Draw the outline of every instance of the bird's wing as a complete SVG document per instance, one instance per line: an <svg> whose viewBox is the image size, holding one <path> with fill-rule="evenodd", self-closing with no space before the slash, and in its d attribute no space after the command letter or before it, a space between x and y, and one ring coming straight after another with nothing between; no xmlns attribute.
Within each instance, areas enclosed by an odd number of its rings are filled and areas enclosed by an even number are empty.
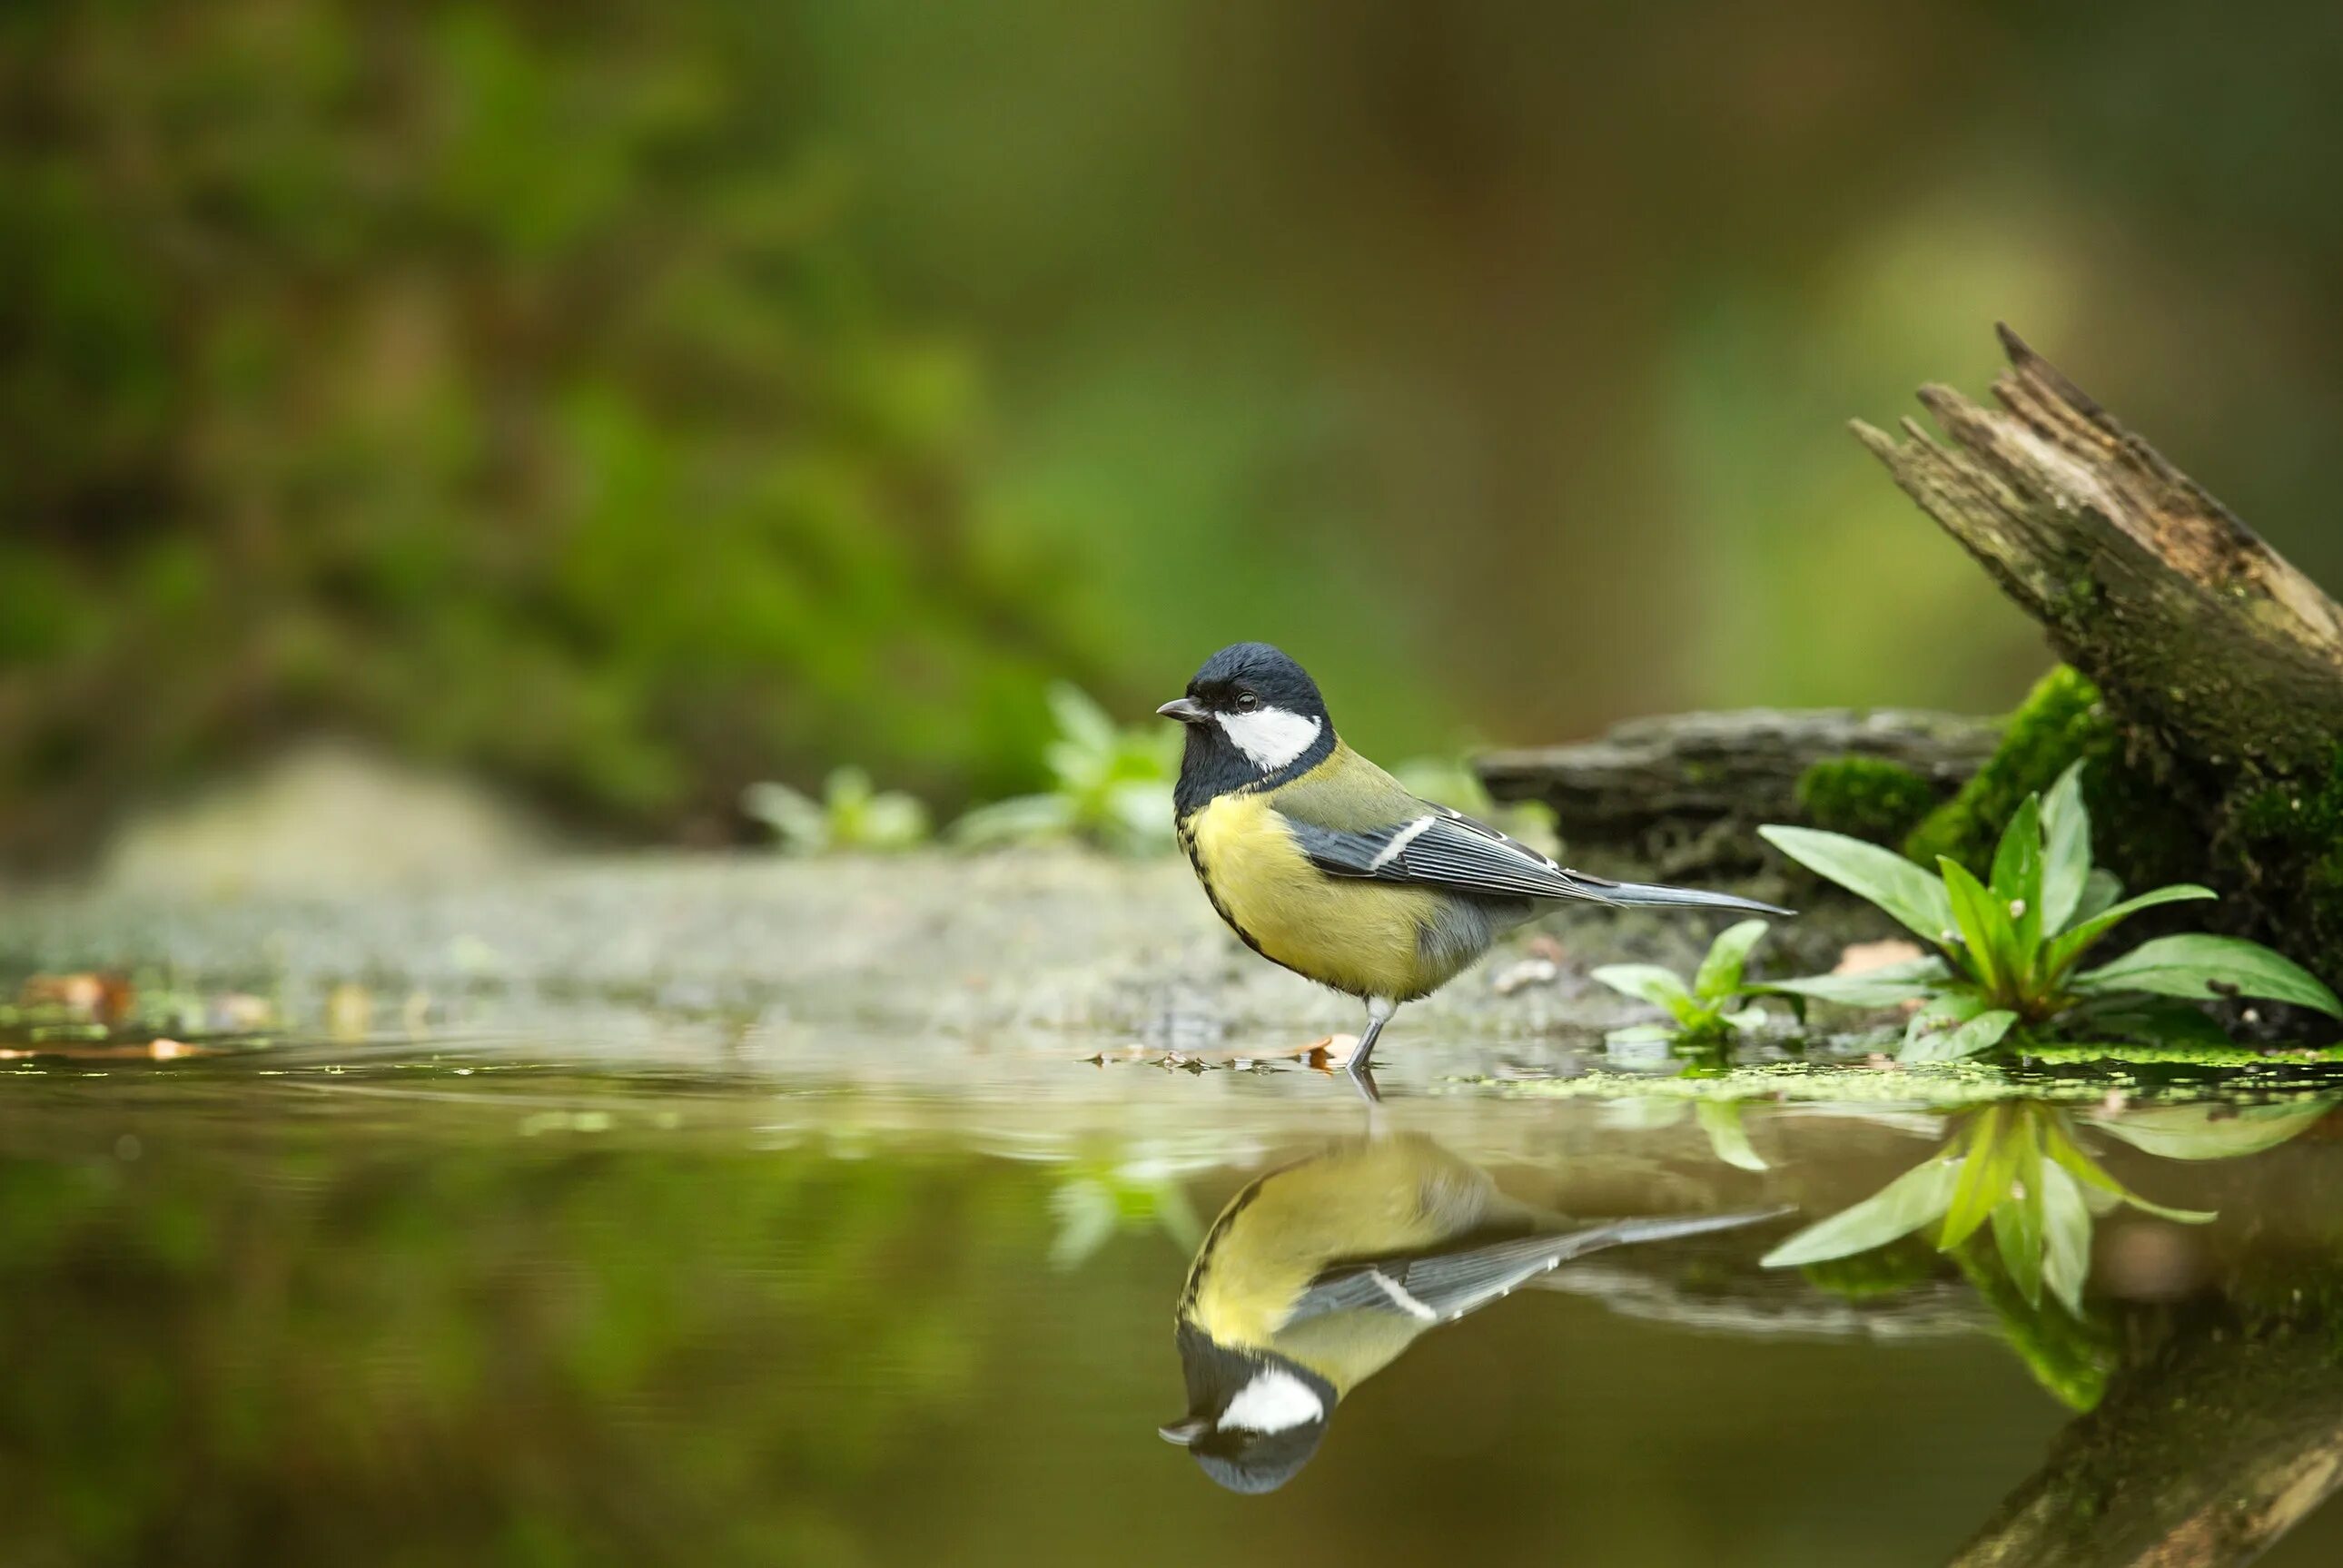
<svg viewBox="0 0 2343 1568"><path fill-rule="evenodd" d="M1520 1237L1432 1254L1345 1265L1319 1275L1297 1300L1287 1324L1331 1312L1359 1311L1396 1313L1429 1323L1449 1321L1473 1312L1574 1258L1614 1245L1666 1240L1740 1227L1777 1216L1782 1210L1621 1220L1568 1233Z"/></svg>
<svg viewBox="0 0 2343 1568"><path fill-rule="evenodd" d="M1487 896L1581 900L1622 907L1709 907L1775 913L1789 912L1749 900L1700 890L1616 881L1572 869L1487 824L1447 808L1418 800L1419 813L1389 828L1348 829L1310 819L1282 800L1278 807L1306 857L1321 870L1334 876L1428 885Z"/></svg>
<svg viewBox="0 0 2343 1568"><path fill-rule="evenodd" d="M1599 885L1598 879L1582 879L1537 851L1491 827L1447 808L1417 801L1417 813L1386 828L1348 829L1310 819L1284 800L1278 804L1306 856L1321 869L1332 875L1383 880L1440 883L1477 891L1553 898L1596 896L1579 887Z"/></svg>

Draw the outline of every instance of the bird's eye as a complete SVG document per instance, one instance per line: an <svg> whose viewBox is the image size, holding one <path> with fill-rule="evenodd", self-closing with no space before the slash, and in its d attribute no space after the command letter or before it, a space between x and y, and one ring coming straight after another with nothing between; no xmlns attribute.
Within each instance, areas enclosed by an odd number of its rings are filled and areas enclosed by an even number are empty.
<svg viewBox="0 0 2343 1568"><path fill-rule="evenodd" d="M1256 695L1249 691L1238 693L1234 705L1239 711L1252 711L1259 707L1259 699Z"/></svg>

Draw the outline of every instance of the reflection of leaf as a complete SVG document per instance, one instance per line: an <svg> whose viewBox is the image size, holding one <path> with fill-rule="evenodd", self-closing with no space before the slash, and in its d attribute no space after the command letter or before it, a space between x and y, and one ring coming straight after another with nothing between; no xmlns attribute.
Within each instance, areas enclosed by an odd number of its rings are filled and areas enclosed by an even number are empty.
<svg viewBox="0 0 2343 1568"><path fill-rule="evenodd" d="M2077 1317L2082 1314L2082 1298L2089 1267L2093 1221L2077 1181L2062 1164L2047 1163L2041 1166L2042 1283Z"/></svg>
<svg viewBox="0 0 2343 1568"><path fill-rule="evenodd" d="M1991 1219L1996 1246L2010 1281L2029 1306L2039 1304L2043 1269L2043 1206L2040 1201L2042 1156L2031 1118L2026 1119L2012 1144L2008 1181L2015 1192L2015 1201L2000 1203L1992 1210Z"/></svg>
<svg viewBox="0 0 2343 1568"><path fill-rule="evenodd" d="M2024 1141L2022 1135L2009 1135L2010 1108L1996 1105L1981 1111L1969 1129L1969 1151L1961 1162L1959 1175L1936 1242L1940 1251L1950 1251L1976 1231L1997 1208L2009 1201L2018 1147Z"/></svg>
<svg viewBox="0 0 2343 1568"><path fill-rule="evenodd" d="M2045 1151L2056 1166L2080 1183L2087 1197L2095 1195L2107 1200L2095 1205L2100 1212L2109 1211L2118 1204L2127 1204L2147 1212L2184 1223L2207 1223L2217 1217L2212 1212L2178 1209L2153 1202L2127 1189L2081 1150L2067 1131L2062 1115L2045 1130Z"/></svg>
<svg viewBox="0 0 2343 1568"><path fill-rule="evenodd" d="M2087 1412L2101 1402L2117 1356L2112 1336L2096 1317L2074 1315L2060 1308L2041 1303L2038 1273L2030 1295L2021 1292L2006 1272L1999 1251L1971 1243L1955 1255L1962 1271L1997 1317L2004 1338L2038 1383L2070 1408Z"/></svg>
<svg viewBox="0 0 2343 1568"><path fill-rule="evenodd" d="M1051 1194L1051 1207L1058 1221L1058 1231L1050 1247L1051 1266L1061 1271L1071 1271L1092 1256L1113 1236L1117 1228L1118 1210L1114 1195L1102 1181L1079 1177L1063 1183Z"/></svg>
<svg viewBox="0 0 2343 1568"><path fill-rule="evenodd" d="M1695 1115L1717 1159L1725 1163L1745 1171L1763 1171L1769 1167L1756 1152L1749 1141L1743 1119L1744 1107L1739 1102L1722 1101L1703 1101L1695 1106Z"/></svg>
<svg viewBox="0 0 2343 1568"><path fill-rule="evenodd" d="M1844 1257L1885 1244L1928 1224L1944 1214L1958 1178L1959 1161L1934 1159L1900 1177L1869 1199L1793 1235L1761 1260L1765 1267L1788 1267Z"/></svg>
<svg viewBox="0 0 2343 1568"><path fill-rule="evenodd" d="M2327 1098L2310 1103L2250 1106L2176 1105L2133 1109L2116 1114L2088 1118L2099 1130L2147 1153L2163 1158L2188 1161L2223 1160L2257 1153L2289 1141L2323 1118L2338 1101Z"/></svg>

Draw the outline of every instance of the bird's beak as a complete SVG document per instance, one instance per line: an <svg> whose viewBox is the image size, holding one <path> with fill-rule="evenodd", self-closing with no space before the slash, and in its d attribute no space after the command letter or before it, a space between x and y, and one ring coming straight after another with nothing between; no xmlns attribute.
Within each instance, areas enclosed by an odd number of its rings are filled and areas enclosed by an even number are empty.
<svg viewBox="0 0 2343 1568"><path fill-rule="evenodd" d="M1183 696L1161 705L1157 710L1159 716L1174 719L1185 724L1194 724L1202 722L1208 717L1206 709L1193 699Z"/></svg>
<svg viewBox="0 0 2343 1568"><path fill-rule="evenodd" d="M1201 1417L1187 1417L1180 1421L1159 1427L1159 1435L1166 1441L1182 1447L1190 1446L1211 1429L1210 1420Z"/></svg>

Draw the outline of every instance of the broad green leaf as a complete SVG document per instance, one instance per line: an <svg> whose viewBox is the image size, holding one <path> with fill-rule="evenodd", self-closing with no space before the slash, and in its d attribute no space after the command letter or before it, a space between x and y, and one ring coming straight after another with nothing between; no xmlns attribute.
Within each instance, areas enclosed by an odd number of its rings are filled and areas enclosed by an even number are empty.
<svg viewBox="0 0 2343 1568"><path fill-rule="evenodd" d="M766 824L789 849L815 852L829 846L829 820L821 804L793 788L770 781L749 785L740 798L744 812Z"/></svg>
<svg viewBox="0 0 2343 1568"><path fill-rule="evenodd" d="M2064 930L2076 914L2091 867L2088 815L2081 792L2082 761L2077 761L2066 769L2043 802L2041 819L2043 837L2042 930L2055 934Z"/></svg>
<svg viewBox="0 0 2343 1568"><path fill-rule="evenodd" d="M1944 1214L1959 1175L1959 1161L1936 1158L1911 1170L1869 1198L1788 1238L1760 1261L1765 1267L1792 1267L1850 1256L1879 1247L1928 1225Z"/></svg>
<svg viewBox="0 0 2343 1568"><path fill-rule="evenodd" d="M2108 870L2095 867L2087 874L2074 912L2067 922L2068 929L2094 918L2122 900L2124 884Z"/></svg>
<svg viewBox="0 0 2343 1568"><path fill-rule="evenodd" d="M1692 990L1705 1001L1724 1001L1740 990L1747 955L1770 928L1765 920L1750 920L1735 924L1717 935L1694 976Z"/></svg>
<svg viewBox="0 0 2343 1568"><path fill-rule="evenodd" d="M2031 794L2012 815L1996 852L1990 879L1992 892L2008 911L2014 934L2012 972L2015 977L2028 973L2043 927L2043 850L2039 799Z"/></svg>
<svg viewBox="0 0 2343 1568"><path fill-rule="evenodd" d="M1074 826L1072 802L1063 796L1051 794L1018 797L973 808L956 820L951 830L955 840L971 848L1055 838L1071 831Z"/></svg>
<svg viewBox="0 0 2343 1568"><path fill-rule="evenodd" d="M1943 990L1935 995L1908 1020L1903 1046L1908 1048L1923 1037L1945 1032L1976 1017L1992 1007L1988 999L1973 987Z"/></svg>
<svg viewBox="0 0 2343 1568"><path fill-rule="evenodd" d="M1748 988L1755 993L1798 996L1855 1007L1883 1007L1929 995L1952 976L1949 968L1940 958L1929 957L1849 975L1823 975L1765 983Z"/></svg>
<svg viewBox="0 0 2343 1568"><path fill-rule="evenodd" d="M1951 1061L1976 1055L1998 1044L2017 1020L2017 1014L2006 1009L1982 1012L1951 1029L1910 1039L1898 1054L1899 1062L1909 1064Z"/></svg>
<svg viewBox="0 0 2343 1568"><path fill-rule="evenodd" d="M2343 1017L2343 1003L2325 983L2288 959L2259 944L2237 938L2197 934L2156 939L2106 965L2075 977L2077 988L2097 990L2132 990L2198 999L2243 995L2305 1005L2333 1017Z"/></svg>
<svg viewBox="0 0 2343 1568"><path fill-rule="evenodd" d="M1702 1101L1695 1107L1696 1121L1707 1137L1715 1155L1725 1163L1750 1171L1764 1171L1770 1168L1750 1143L1743 1120L1744 1108L1740 1103L1722 1101Z"/></svg>
<svg viewBox="0 0 2343 1568"><path fill-rule="evenodd" d="M1686 1010L1698 1010L1694 997L1680 977L1662 966L1644 964L1621 964L1598 967L1590 971L1590 978L1612 990L1664 1008L1682 1020Z"/></svg>
<svg viewBox="0 0 2343 1568"><path fill-rule="evenodd" d="M1991 1217L1996 1246L2009 1277L2029 1306L2038 1306L2042 1286L2044 1208L2042 1160L2033 1120L2021 1117L2011 1136L2013 1153L2010 1175L2011 1197L1993 1210Z"/></svg>
<svg viewBox="0 0 2343 1568"><path fill-rule="evenodd" d="M2113 1115L2087 1118L2100 1131L2152 1155L2187 1161L2222 1160L2258 1153L2291 1140L2322 1119L2338 1101L2326 1098L2307 1104L2150 1106L2127 1110Z"/></svg>
<svg viewBox="0 0 2343 1568"><path fill-rule="evenodd" d="M2062 1021L2068 1035L2086 1029L2092 1035L2141 1042L2161 1049L2183 1046L2224 1046L2230 1040L2227 1030L2198 1005L2181 999L2135 992L2123 992L2088 998L2067 1010Z"/></svg>
<svg viewBox="0 0 2343 1568"><path fill-rule="evenodd" d="M1093 699L1069 681L1054 681L1048 689L1047 700L1062 736L1077 746L1092 752L1111 752L1115 747L1118 730L1112 719Z"/></svg>
<svg viewBox="0 0 2343 1568"><path fill-rule="evenodd" d="M2093 1220L2082 1191L2072 1174L2059 1165L2045 1163L2040 1169L2042 1194L2043 1282L2075 1317L2083 1316L2083 1294L2089 1271Z"/></svg>
<svg viewBox="0 0 2343 1568"><path fill-rule="evenodd" d="M2023 1135L2005 1106L1993 1106L1976 1113L1966 1156L1938 1237L1938 1250L1949 1251L1976 1231L1996 1208L2009 1198L2016 1157L2016 1147Z"/></svg>
<svg viewBox="0 0 2343 1568"><path fill-rule="evenodd" d="M2064 972L2092 945L2120 922L2147 909L2172 902L2218 899L2215 890L2195 884L2173 884L2112 905L2074 924L2070 930L2054 940L2044 960L2043 974L2053 980Z"/></svg>
<svg viewBox="0 0 2343 1568"><path fill-rule="evenodd" d="M2014 977L2015 933L2007 907L1963 866L1948 858L1940 857L1939 864L1954 918L1963 939L1963 949L1972 971L1988 991L2006 994Z"/></svg>
<svg viewBox="0 0 2343 1568"><path fill-rule="evenodd" d="M1942 884L1918 865L1883 848L1844 835L1789 826L1769 825L1759 828L1760 837L1792 859L1871 902L1930 943L1942 945L1954 922Z"/></svg>

